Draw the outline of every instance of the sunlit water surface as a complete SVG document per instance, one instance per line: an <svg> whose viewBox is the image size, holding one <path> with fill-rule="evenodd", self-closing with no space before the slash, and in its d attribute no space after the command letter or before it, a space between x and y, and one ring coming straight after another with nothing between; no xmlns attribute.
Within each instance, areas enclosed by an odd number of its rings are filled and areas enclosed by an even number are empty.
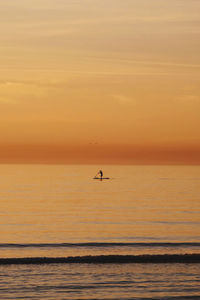
<svg viewBox="0 0 200 300"><path fill-rule="evenodd" d="M131 254L200 253L200 166L118 166L54 165L1 165L0 180L0 257L33 257L44 256L55 257L59 256ZM16 299L20 297L39 299L179 299L200 299L200 269L198 264L185 264L163 265L159 264L91 265L57 265L53 264L40 266L0 266L0 299ZM98 181L93 179L100 167L111 180Z"/></svg>

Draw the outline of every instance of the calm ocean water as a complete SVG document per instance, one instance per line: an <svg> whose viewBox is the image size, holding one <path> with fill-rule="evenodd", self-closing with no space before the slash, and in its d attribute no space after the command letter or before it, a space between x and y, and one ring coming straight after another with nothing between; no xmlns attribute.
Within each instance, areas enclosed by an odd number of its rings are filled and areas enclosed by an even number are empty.
<svg viewBox="0 0 200 300"><path fill-rule="evenodd" d="M18 264L0 265L0 299L15 299L19 298L34 299L200 299L200 268L198 263L124 263L100 264L80 263L28 265L22 264L20 258L30 257L34 258L41 257L98 256L108 259L112 255L132 255L139 257L146 254L153 258L158 255L173 254L177 255L200 253L200 166L138 166L52 165L1 165L0 180L0 258L18 258ZM93 180L99 168L103 169L105 175L112 179L103 181Z"/></svg>

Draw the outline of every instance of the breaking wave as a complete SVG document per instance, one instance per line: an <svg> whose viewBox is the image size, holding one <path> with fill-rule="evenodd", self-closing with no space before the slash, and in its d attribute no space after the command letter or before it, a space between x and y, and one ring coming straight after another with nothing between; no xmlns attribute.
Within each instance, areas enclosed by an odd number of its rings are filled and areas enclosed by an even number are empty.
<svg viewBox="0 0 200 300"><path fill-rule="evenodd" d="M59 257L36 257L14 258L0 258L0 265L21 264L49 264L56 263L54 264L71 263L104 264L112 263L110 264L145 263L155 263L153 264L160 263L200 263L200 254L164 254L160 255L110 255L88 256L81 256Z"/></svg>

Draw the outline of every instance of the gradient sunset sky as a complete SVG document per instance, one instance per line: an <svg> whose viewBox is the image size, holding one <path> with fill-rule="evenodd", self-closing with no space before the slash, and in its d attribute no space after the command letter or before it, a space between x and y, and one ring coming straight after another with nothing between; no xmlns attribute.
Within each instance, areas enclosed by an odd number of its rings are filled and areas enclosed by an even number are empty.
<svg viewBox="0 0 200 300"><path fill-rule="evenodd" d="M200 164L200 0L194 0L24 0L6 1L0 0L0 132L0 162L26 162L131 163L183 163Z"/></svg>

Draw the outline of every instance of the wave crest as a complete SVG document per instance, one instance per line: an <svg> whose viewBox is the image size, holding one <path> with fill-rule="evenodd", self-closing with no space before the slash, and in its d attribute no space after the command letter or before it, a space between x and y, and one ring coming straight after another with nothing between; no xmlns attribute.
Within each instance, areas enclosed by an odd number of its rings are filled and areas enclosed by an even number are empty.
<svg viewBox="0 0 200 300"><path fill-rule="evenodd" d="M110 263L114 264L141 263L194 263L200 263L200 254L165 254L161 255L111 255L89 256L85 256L63 257L36 257L14 258L0 258L0 265L21 264L51 264L72 263L103 264Z"/></svg>

